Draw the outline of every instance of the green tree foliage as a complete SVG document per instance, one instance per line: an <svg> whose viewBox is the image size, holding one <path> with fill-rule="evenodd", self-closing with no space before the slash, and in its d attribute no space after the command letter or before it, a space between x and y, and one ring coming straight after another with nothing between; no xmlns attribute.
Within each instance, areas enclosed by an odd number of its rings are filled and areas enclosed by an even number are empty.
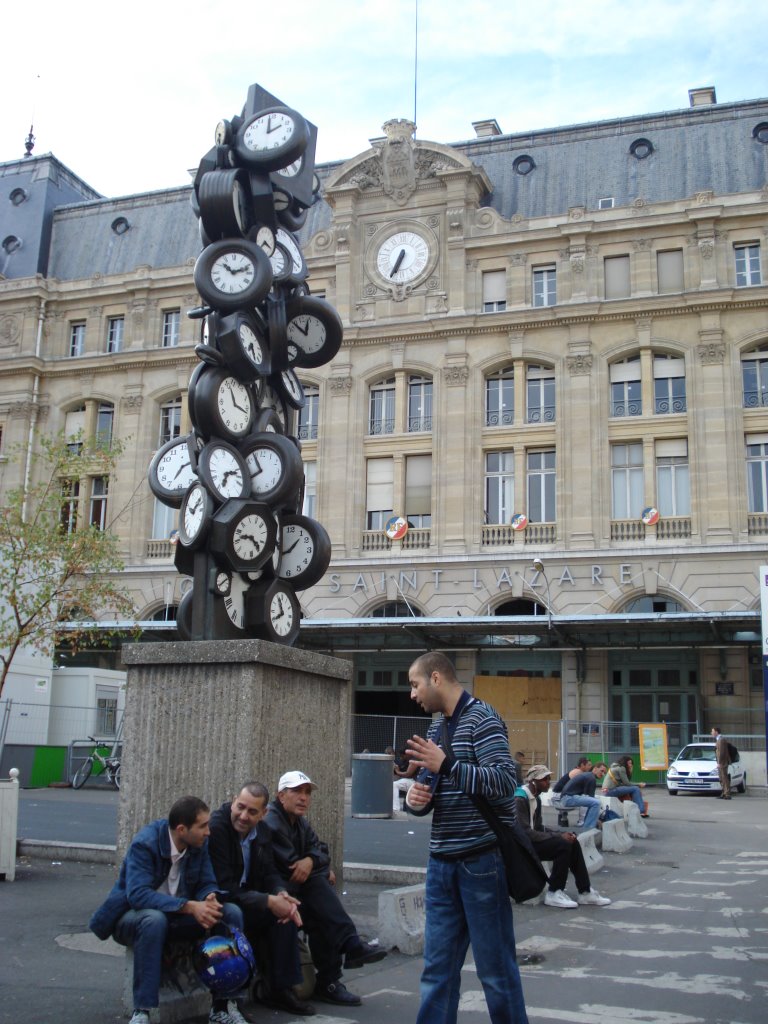
<svg viewBox="0 0 768 1024"><path fill-rule="evenodd" d="M29 482L5 493L0 510L0 697L14 658L23 645L50 656L63 638L75 647L104 636L89 624L134 616L135 608L118 575L124 568L115 534L89 524L82 508L75 512L73 481L95 476L110 477L123 447L113 441L109 446L61 436L39 438L39 450L32 460ZM26 460L21 448L14 457L23 470Z"/></svg>

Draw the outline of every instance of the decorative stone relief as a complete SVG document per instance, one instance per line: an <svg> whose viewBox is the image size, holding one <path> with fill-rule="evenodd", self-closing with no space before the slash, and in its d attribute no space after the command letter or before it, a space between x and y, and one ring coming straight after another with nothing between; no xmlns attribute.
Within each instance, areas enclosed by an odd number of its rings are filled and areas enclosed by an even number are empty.
<svg viewBox="0 0 768 1024"><path fill-rule="evenodd" d="M584 273L585 267L585 256L584 251L580 252L571 252L569 259L571 271L574 275L580 275Z"/></svg>
<svg viewBox="0 0 768 1024"><path fill-rule="evenodd" d="M88 308L88 315L91 317L100 317L103 311L103 306L97 305Z"/></svg>
<svg viewBox="0 0 768 1024"><path fill-rule="evenodd" d="M356 321L370 321L374 319L374 310L372 304L360 302L362 303L356 303L355 307L356 311Z"/></svg>
<svg viewBox="0 0 768 1024"><path fill-rule="evenodd" d="M515 253L510 256L509 261L510 266L514 267L521 266L525 266L528 260L528 255L525 253Z"/></svg>
<svg viewBox="0 0 768 1024"><path fill-rule="evenodd" d="M433 295L427 296L426 310L427 314L438 314L447 313L448 309L447 299L445 293L440 293Z"/></svg>
<svg viewBox="0 0 768 1024"><path fill-rule="evenodd" d="M9 314L0 318L0 346L9 346L15 344L20 336L21 328L20 318Z"/></svg>
<svg viewBox="0 0 768 1024"><path fill-rule="evenodd" d="M566 356L566 365L571 376L591 375L593 360L592 355L583 353L579 354L571 355Z"/></svg>
<svg viewBox="0 0 768 1024"><path fill-rule="evenodd" d="M330 391L333 396L338 396L345 397L352 391L353 381L351 376L344 377L331 377L329 380Z"/></svg>
<svg viewBox="0 0 768 1024"><path fill-rule="evenodd" d="M438 276L433 276L428 279L426 283L426 289L429 291L433 291L439 287L440 282Z"/></svg>
<svg viewBox="0 0 768 1024"><path fill-rule="evenodd" d="M704 190L706 191L701 191L694 194L693 200L695 204L700 206L707 205L713 201L714 197L714 192L710 190Z"/></svg>
<svg viewBox="0 0 768 1024"><path fill-rule="evenodd" d="M443 369L443 381L448 386L465 386L469 378L469 368L465 365L449 366Z"/></svg>
<svg viewBox="0 0 768 1024"><path fill-rule="evenodd" d="M324 230L319 232L314 236L312 241L314 249L317 251L322 251L327 249L331 246L333 239L333 233L330 231Z"/></svg>
<svg viewBox="0 0 768 1024"><path fill-rule="evenodd" d="M455 209L448 209L446 212L449 234L452 237L461 237L463 234L464 212L463 208L457 208Z"/></svg>
<svg viewBox="0 0 768 1024"><path fill-rule="evenodd" d="M378 292L378 288L374 284L368 283L363 289L363 294L368 297L375 297Z"/></svg>
<svg viewBox="0 0 768 1024"><path fill-rule="evenodd" d="M715 244L713 237L699 240L698 245L699 251L702 259L709 260L714 256Z"/></svg>
<svg viewBox="0 0 768 1024"><path fill-rule="evenodd" d="M652 243L652 239L642 238L640 239L636 239L632 241L632 247L635 252L640 252L650 250Z"/></svg>
<svg viewBox="0 0 768 1024"><path fill-rule="evenodd" d="M340 223L335 226L336 238L336 251L341 254L349 252L349 236L351 225L348 223Z"/></svg>
<svg viewBox="0 0 768 1024"><path fill-rule="evenodd" d="M38 420L46 419L50 411L50 407L46 400L37 403L30 400L23 400L8 404L8 415L12 418L19 418L27 420L31 417L33 413L36 413Z"/></svg>
<svg viewBox="0 0 768 1024"><path fill-rule="evenodd" d="M698 345L698 354L702 365L714 365L724 363L725 347L724 343L718 342L709 342Z"/></svg>
<svg viewBox="0 0 768 1024"><path fill-rule="evenodd" d="M140 329L144 328L144 321L146 309L146 304L143 302L133 302L130 307L130 316L132 324L135 328Z"/></svg>
<svg viewBox="0 0 768 1024"><path fill-rule="evenodd" d="M578 221L583 219L586 212L586 208L582 206L575 207L568 208L568 219L572 221Z"/></svg>
<svg viewBox="0 0 768 1024"><path fill-rule="evenodd" d="M475 217L475 224L481 229L487 230L493 228L497 220L495 213L489 208L483 208L478 211Z"/></svg>
<svg viewBox="0 0 768 1024"><path fill-rule="evenodd" d="M142 407L143 403L143 396L139 394L130 394L122 397L122 405L125 410L128 411L138 412Z"/></svg>

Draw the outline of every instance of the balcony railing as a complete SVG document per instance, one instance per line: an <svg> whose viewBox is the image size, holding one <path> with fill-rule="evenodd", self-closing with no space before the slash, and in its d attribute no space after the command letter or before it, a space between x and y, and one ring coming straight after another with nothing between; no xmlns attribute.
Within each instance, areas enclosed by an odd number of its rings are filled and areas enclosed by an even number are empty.
<svg viewBox="0 0 768 1024"><path fill-rule="evenodd" d="M423 415L419 416L409 417L408 422L408 432L428 432L432 430L432 417Z"/></svg>
<svg viewBox="0 0 768 1024"><path fill-rule="evenodd" d="M768 534L768 513L750 513L748 516L748 535L763 535Z"/></svg>
<svg viewBox="0 0 768 1024"><path fill-rule="evenodd" d="M362 535L362 551L366 552L387 551L391 550L392 542L381 529L374 531L364 531Z"/></svg>
<svg viewBox="0 0 768 1024"><path fill-rule="evenodd" d="M147 541L147 550L146 555L147 559L172 559L174 555L174 546L169 539L151 539Z"/></svg>
<svg viewBox="0 0 768 1024"><path fill-rule="evenodd" d="M431 528L415 528L409 530L402 539L402 548L407 550L429 548L431 537Z"/></svg>
<svg viewBox="0 0 768 1024"><path fill-rule="evenodd" d="M509 524L487 524L482 527L481 540L482 547L499 547L512 545L514 541L515 532Z"/></svg>
<svg viewBox="0 0 768 1024"><path fill-rule="evenodd" d="M368 433L372 436L376 436L394 433L394 418L384 419L375 418L370 420Z"/></svg>
<svg viewBox="0 0 768 1024"><path fill-rule="evenodd" d="M611 541L641 541L645 539L646 533L646 526L640 519L632 519L630 520L615 520L611 522Z"/></svg>
<svg viewBox="0 0 768 1024"><path fill-rule="evenodd" d="M691 536L691 521L690 517L667 517L659 520L656 525L656 539L673 540L688 538Z"/></svg>
<svg viewBox="0 0 768 1024"><path fill-rule="evenodd" d="M523 539L525 544L534 544L538 545L546 543L553 543L556 539L556 523L529 523L523 533Z"/></svg>

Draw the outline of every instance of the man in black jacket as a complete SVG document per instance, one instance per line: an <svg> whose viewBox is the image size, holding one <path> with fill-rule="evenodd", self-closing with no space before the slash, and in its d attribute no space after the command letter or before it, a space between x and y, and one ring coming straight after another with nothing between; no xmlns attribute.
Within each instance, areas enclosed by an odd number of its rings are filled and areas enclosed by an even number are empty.
<svg viewBox="0 0 768 1024"><path fill-rule="evenodd" d="M312 791L318 787L301 771L289 771L279 779L277 799L270 803L265 823L271 834L275 864L288 892L301 901L301 912L317 974L315 999L339 1005L356 1006L361 1004L361 998L348 991L341 981L342 967L346 970L381 960L387 953L377 946L361 941L354 924L344 909L334 888L335 881L327 845L320 840L305 818L310 806Z"/></svg>
<svg viewBox="0 0 768 1024"><path fill-rule="evenodd" d="M210 818L209 855L220 889L227 894L227 899L242 908L246 933L257 955L262 941L266 943L269 955L269 989L260 994L266 1004L299 1015L313 1015L315 1011L312 1005L299 999L292 988L302 981L297 929L302 924L298 899L290 895L274 863L269 831L262 822L267 810L268 791L260 782L247 782L231 802L225 802Z"/></svg>

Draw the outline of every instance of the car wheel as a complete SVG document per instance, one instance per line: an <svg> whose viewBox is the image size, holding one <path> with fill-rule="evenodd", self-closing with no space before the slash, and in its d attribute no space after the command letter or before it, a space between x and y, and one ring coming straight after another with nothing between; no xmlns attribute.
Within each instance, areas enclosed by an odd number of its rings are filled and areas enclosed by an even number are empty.
<svg viewBox="0 0 768 1024"><path fill-rule="evenodd" d="M668 794L671 796L675 796L678 794L678 790L674 789L668 789Z"/></svg>
<svg viewBox="0 0 768 1024"><path fill-rule="evenodd" d="M747 786L746 781L746 774L742 777L742 782L736 787L736 791L741 794L746 793Z"/></svg>

